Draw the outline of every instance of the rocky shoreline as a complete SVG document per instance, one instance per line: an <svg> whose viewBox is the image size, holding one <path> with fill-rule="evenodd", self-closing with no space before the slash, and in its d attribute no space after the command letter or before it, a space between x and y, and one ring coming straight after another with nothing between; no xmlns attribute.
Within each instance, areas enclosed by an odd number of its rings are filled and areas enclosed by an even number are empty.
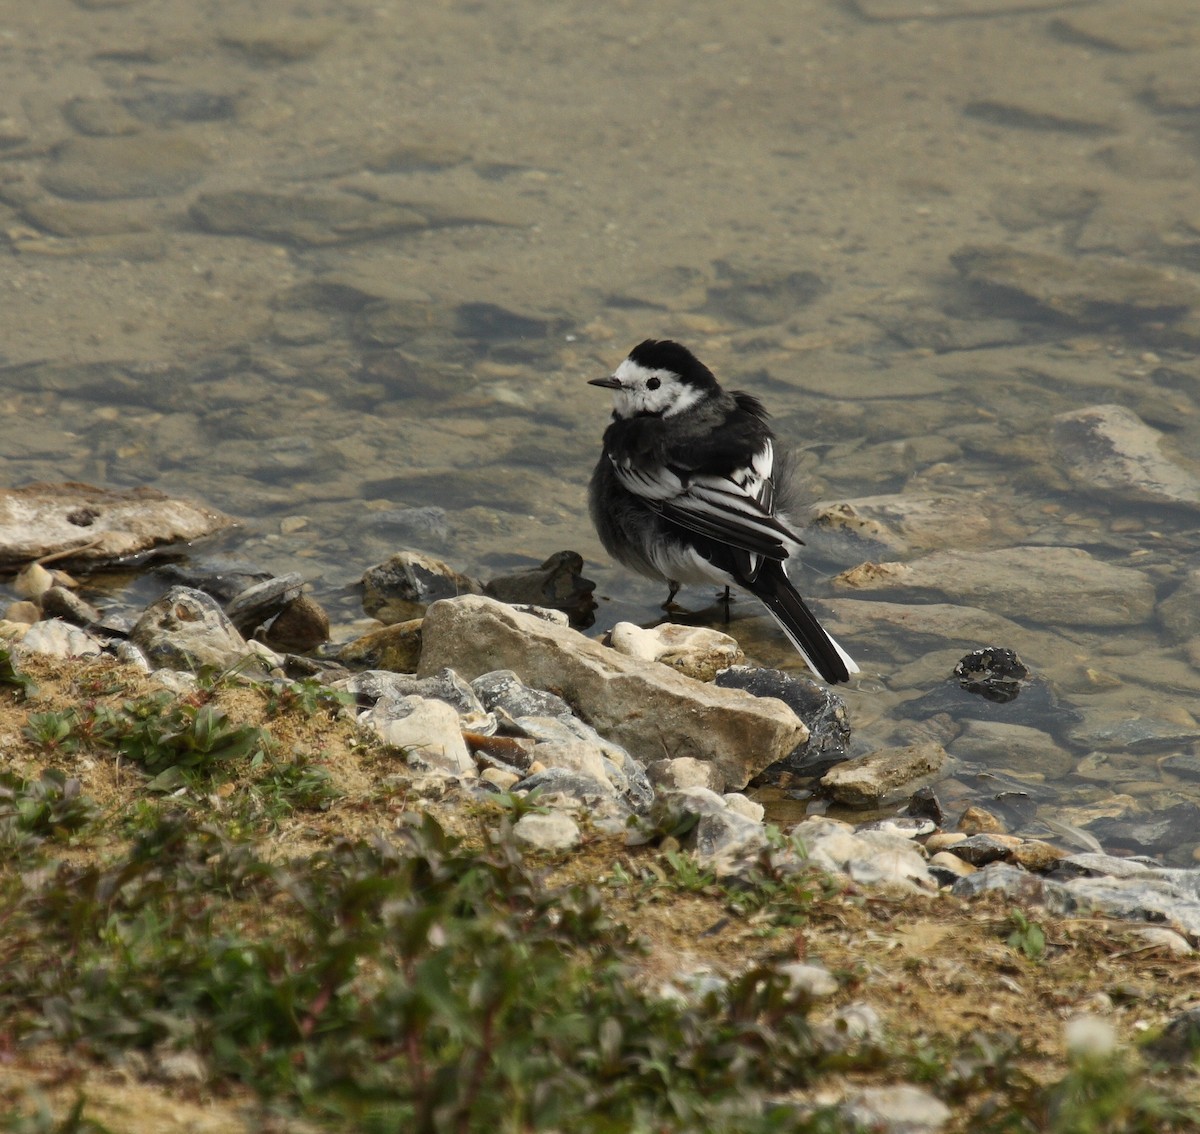
<svg viewBox="0 0 1200 1134"><path fill-rule="evenodd" d="M1113 856L1088 831L1061 825L1058 840L1010 835L1003 815L975 805L947 818L935 790L959 762L931 739L849 756L851 728L843 698L805 677L747 666L735 640L715 630L666 623L649 630L618 623L604 645L572 628L563 609L503 603L435 559L406 551L365 575L367 610L391 618L421 613L340 647L336 659L284 654L241 632L265 628L267 641L312 647L329 627L295 575L250 585L224 603L197 587L173 586L124 632L104 624L96 611L67 607L62 587L41 567L45 615L31 625L5 623L19 650L69 657L112 653L181 691L204 669L229 671L253 681L317 680L358 704L358 722L404 756L413 773L471 797L505 792L536 799L538 811L521 817L513 834L534 849L564 851L580 845L583 825L637 842L663 826L665 816L690 816L686 849L718 877L735 876L769 852L799 868L809 862L859 883L886 883L962 897L993 893L1058 914L1094 914L1154 924L1155 939L1184 954L1200 941L1200 869L1172 868L1146 855ZM762 804L742 793L751 784L788 784L793 795L885 816L855 823L812 813L783 832L790 845L775 847ZM547 579L570 578L559 603L586 621L590 591L577 556L563 552L526 580L525 592L553 594ZM995 651L978 651L997 672L972 680L1005 682ZM394 668L347 669L384 653ZM297 603L312 622L308 636L295 632ZM976 723L976 740L988 742L986 722ZM1181 821L1168 815L1144 819L1150 825Z"/></svg>

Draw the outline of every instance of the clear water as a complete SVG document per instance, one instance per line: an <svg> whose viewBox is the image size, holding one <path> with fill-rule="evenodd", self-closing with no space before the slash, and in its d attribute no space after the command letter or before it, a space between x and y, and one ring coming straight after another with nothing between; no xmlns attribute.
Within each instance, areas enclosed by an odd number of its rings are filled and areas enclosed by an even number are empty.
<svg viewBox="0 0 1200 1134"><path fill-rule="evenodd" d="M61 1L10 7L0 18L0 215L10 245L0 283L0 480L147 484L202 499L242 519L222 549L275 572L301 569L346 639L359 615L353 587L363 569L403 546L420 546L481 577L570 548L582 553L602 599L596 627L658 618L661 589L612 568L588 525L584 490L609 407L585 379L608 372L642 337L680 338L722 376L768 401L815 502L902 492L961 496L932 548L1062 544L1144 572L1165 597L1200 559L1196 509L1152 509L1080 492L1062 475L1049 434L1053 414L1118 401L1165 433L1182 462L1200 456L1200 337L1134 319L1055 320L998 305L967 287L949 257L973 244L1149 263L1188 277L1200 263L1200 16L1192 3L1033 4L1010 0L611 4L339 4L317 19L288 3ZM950 807L1027 789L1043 815L1076 825L1101 812L1200 804L1200 785L1163 758L1199 754L1200 672L1168 629L1152 618L1134 627L1026 625L1018 647L1063 704L1144 725L1132 740L1070 739L1067 724L1017 700L1006 720L1049 728L1072 755L1072 767L1009 773L1005 759L967 766L944 790ZM804 584L867 672L847 695L859 750L929 735L948 741L972 707L917 725L913 704L941 685L966 645L929 633L842 626L830 575L857 564L857 549L815 535ZM260 224L255 234L207 232L194 206L234 189L316 195L371 205L367 226L319 224L316 242ZM732 628L755 661L797 667L788 646L750 600L741 601ZM112 196L112 141L131 138L152 169L135 196ZM408 535L397 509L443 507L446 525ZM380 220L389 205L415 210L411 225ZM1200 831L1168 849L1189 862Z"/></svg>

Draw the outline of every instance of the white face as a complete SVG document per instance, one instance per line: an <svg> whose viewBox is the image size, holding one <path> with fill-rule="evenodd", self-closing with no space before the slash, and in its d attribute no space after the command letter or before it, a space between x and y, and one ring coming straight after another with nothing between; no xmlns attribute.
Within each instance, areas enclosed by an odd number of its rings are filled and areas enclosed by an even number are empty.
<svg viewBox="0 0 1200 1134"><path fill-rule="evenodd" d="M648 369L626 358L616 369L613 376L621 382L621 388L614 390L614 410L620 418L629 418L641 413L660 413L667 416L681 412L698 402L704 394L699 388L683 382L673 371L665 369Z"/></svg>

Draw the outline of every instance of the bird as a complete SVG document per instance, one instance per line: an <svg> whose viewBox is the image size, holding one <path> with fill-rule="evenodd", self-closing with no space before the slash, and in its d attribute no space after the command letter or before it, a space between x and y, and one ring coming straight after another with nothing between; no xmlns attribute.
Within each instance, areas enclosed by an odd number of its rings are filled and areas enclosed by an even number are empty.
<svg viewBox="0 0 1200 1134"><path fill-rule="evenodd" d="M636 346L610 376L590 379L588 384L613 391L613 411L589 486L589 512L604 548L623 566L669 585L668 608L683 583L712 583L744 589L761 601L811 670L831 684L848 681L860 668L819 622L789 579L785 566L796 561L802 542L784 510L790 482L788 455L779 453L761 400L745 392L724 390L715 376L690 350L675 341L647 339Z"/></svg>

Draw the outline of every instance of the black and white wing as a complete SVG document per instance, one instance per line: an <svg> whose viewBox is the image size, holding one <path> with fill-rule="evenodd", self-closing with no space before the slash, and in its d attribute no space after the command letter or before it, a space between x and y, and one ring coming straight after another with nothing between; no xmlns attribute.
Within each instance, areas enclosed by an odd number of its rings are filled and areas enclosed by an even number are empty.
<svg viewBox="0 0 1200 1134"><path fill-rule="evenodd" d="M747 463L724 474L687 469L678 464L639 464L629 460L613 459L618 482L665 517L696 533L752 555L783 562L801 540L771 512L774 492L773 478L774 446L768 437Z"/></svg>

